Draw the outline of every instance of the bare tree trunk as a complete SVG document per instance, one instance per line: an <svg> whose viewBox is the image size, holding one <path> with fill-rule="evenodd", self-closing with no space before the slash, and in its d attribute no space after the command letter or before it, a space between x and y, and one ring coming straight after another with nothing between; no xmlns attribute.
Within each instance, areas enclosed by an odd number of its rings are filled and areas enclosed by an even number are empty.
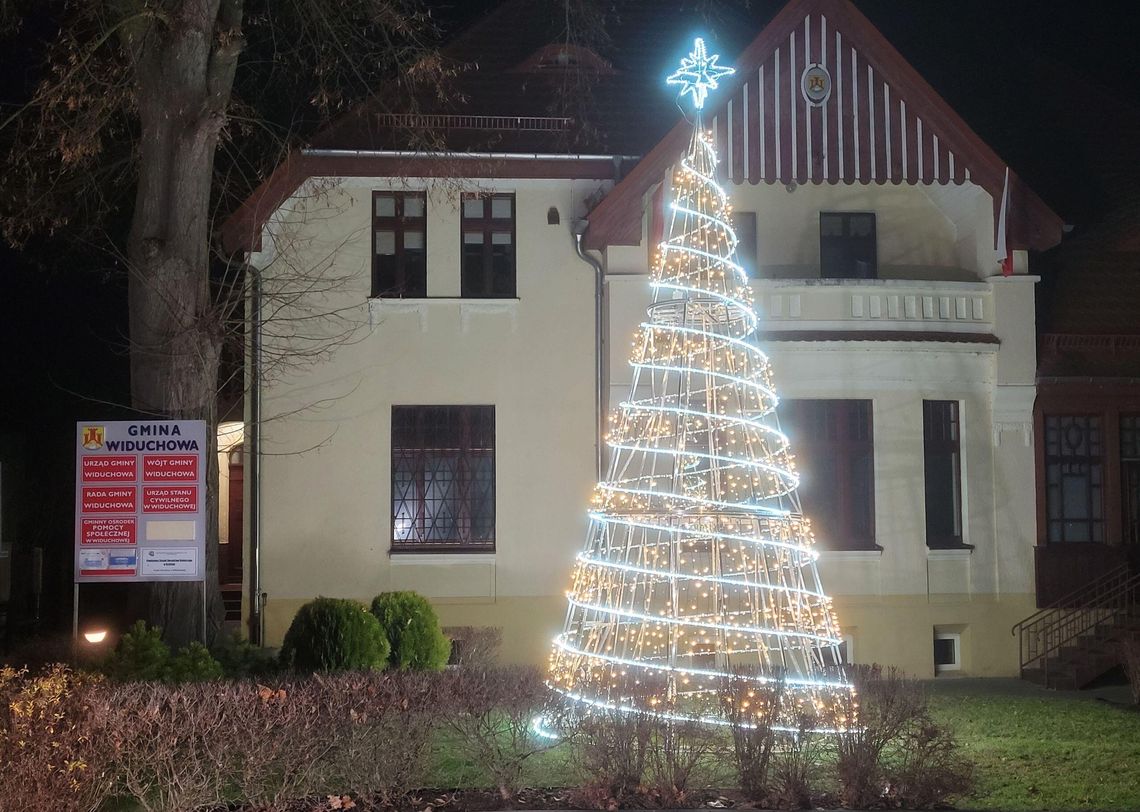
<svg viewBox="0 0 1140 812"><path fill-rule="evenodd" d="M141 132L137 194L128 243L131 385L132 405L143 413L206 421L208 434L213 438L217 422L216 398L223 327L212 293L209 274L210 206L214 155L225 116L240 47L242 0L165 0L159 14L125 30L124 39L133 56ZM198 584L152 584L150 622L163 627L168 641L181 644L195 637L201 612ZM215 439L211 439L207 469L206 570L210 638L223 620L218 584L218 470Z"/></svg>

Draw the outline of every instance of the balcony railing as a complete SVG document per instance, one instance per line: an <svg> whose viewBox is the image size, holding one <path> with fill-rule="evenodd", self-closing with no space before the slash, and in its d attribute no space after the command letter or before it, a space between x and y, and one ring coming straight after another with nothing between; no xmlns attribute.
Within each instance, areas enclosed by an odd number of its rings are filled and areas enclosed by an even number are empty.
<svg viewBox="0 0 1140 812"><path fill-rule="evenodd" d="M752 282L758 307L768 330L865 331L952 333L988 335L993 332L993 306L990 284L983 282L918 281L885 279L864 280L802 279L761 280Z"/></svg>

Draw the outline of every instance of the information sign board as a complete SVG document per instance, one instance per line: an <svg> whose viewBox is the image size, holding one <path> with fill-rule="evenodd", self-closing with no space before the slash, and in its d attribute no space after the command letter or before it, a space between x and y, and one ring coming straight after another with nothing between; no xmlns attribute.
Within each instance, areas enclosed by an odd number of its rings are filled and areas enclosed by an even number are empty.
<svg viewBox="0 0 1140 812"><path fill-rule="evenodd" d="M205 570L205 456L209 448L204 421L81 421L76 426L75 582L203 581Z"/></svg>

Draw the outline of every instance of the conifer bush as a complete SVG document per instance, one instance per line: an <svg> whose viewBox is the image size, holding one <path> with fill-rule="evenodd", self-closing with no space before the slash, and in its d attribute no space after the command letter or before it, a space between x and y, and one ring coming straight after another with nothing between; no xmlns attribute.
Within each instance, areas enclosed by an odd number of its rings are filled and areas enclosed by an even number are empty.
<svg viewBox="0 0 1140 812"><path fill-rule="evenodd" d="M320 597L301 606L285 635L280 654L281 664L286 668L299 671L381 670L387 665L390 647L380 623L364 604L354 600Z"/></svg>
<svg viewBox="0 0 1140 812"><path fill-rule="evenodd" d="M389 664L392 668L403 670L438 671L444 669L450 654L450 641L443 633L437 616L432 606L423 596L411 591L384 592L374 598L371 605L371 612L379 621L390 645Z"/></svg>

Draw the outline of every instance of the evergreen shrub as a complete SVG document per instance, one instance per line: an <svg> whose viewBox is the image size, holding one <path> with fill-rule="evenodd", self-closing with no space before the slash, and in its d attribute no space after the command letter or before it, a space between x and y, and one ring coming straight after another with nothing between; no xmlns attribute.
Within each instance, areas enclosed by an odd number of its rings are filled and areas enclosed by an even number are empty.
<svg viewBox="0 0 1140 812"><path fill-rule="evenodd" d="M354 600L319 597L301 606L285 636L280 654L281 666L298 671L380 670L386 666L391 648L379 622L362 603Z"/></svg>
<svg viewBox="0 0 1140 812"><path fill-rule="evenodd" d="M437 616L432 606L423 596L411 591L398 591L379 594L372 600L371 611L379 621L390 645L389 666L402 670L439 671L447 664L450 653L450 641L443 633Z"/></svg>
<svg viewBox="0 0 1140 812"><path fill-rule="evenodd" d="M119 682L162 680L166 678L171 654L170 649L161 638L161 629L148 627L144 621L139 620L123 635L115 649L103 664L102 669L107 676Z"/></svg>
<svg viewBox="0 0 1140 812"><path fill-rule="evenodd" d="M115 650L103 663L102 670L110 679L120 682L162 681L176 683L212 680L223 678L224 672L223 667L200 642L192 642L174 654L162 639L160 628L149 626L139 619L121 639Z"/></svg>

